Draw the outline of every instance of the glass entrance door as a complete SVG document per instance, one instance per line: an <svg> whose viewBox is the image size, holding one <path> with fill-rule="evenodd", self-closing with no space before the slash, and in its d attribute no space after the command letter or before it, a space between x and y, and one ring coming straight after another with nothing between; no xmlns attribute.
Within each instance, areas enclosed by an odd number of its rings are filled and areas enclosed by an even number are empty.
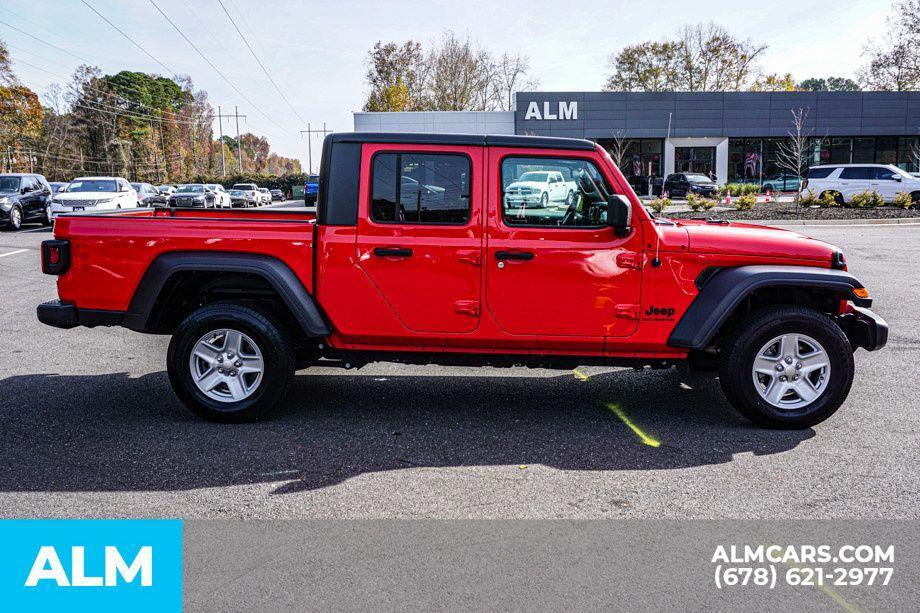
<svg viewBox="0 0 920 613"><path fill-rule="evenodd" d="M675 147L675 172L684 173L696 173L708 175L714 174L715 166L715 147Z"/></svg>

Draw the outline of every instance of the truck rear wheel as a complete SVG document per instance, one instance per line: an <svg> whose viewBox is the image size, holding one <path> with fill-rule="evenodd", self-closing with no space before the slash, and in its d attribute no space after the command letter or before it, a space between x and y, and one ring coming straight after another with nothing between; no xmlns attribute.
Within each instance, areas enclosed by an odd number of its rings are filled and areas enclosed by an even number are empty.
<svg viewBox="0 0 920 613"><path fill-rule="evenodd" d="M257 420L276 405L282 397L295 368L294 352L283 326L269 313L252 307L230 303L218 303L200 308L187 317L177 328L170 342L167 359L169 378L176 395L193 412L206 419L223 422L245 422Z"/></svg>
<svg viewBox="0 0 920 613"><path fill-rule="evenodd" d="M740 413L752 421L765 427L789 429L810 427L830 417L846 399L853 381L854 365L850 343L841 329L828 317L812 309L796 306L768 307L753 313L738 324L729 335L722 350L720 362L720 383L727 398Z"/></svg>

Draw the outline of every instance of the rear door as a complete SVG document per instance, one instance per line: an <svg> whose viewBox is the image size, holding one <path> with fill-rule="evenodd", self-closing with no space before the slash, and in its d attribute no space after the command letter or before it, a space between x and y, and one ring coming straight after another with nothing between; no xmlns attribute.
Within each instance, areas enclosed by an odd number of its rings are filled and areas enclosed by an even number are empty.
<svg viewBox="0 0 920 613"><path fill-rule="evenodd" d="M543 348L601 349L605 337L620 337L630 335L637 327L641 277L641 236L638 227L628 237L617 237L606 223L606 195L616 192L612 178L604 173L590 153L573 151L549 156L544 152L493 148L489 150L490 200L486 250L486 296L489 310L503 330L513 335L535 335ZM516 206L504 197L504 189L524 173L534 171L559 171L574 189L572 203L553 202L545 210Z"/></svg>
<svg viewBox="0 0 920 613"><path fill-rule="evenodd" d="M482 218L483 152L482 147L364 144L362 159L362 182L367 181L366 198L360 203L357 238L357 256L359 264L391 307L404 326L411 331L427 333L459 333L473 331L479 324L481 306Z"/></svg>
<svg viewBox="0 0 920 613"><path fill-rule="evenodd" d="M846 201L849 201L854 195L868 190L870 186L870 177L872 174L872 168L863 166L852 166L843 168L841 172L839 181L840 191Z"/></svg>

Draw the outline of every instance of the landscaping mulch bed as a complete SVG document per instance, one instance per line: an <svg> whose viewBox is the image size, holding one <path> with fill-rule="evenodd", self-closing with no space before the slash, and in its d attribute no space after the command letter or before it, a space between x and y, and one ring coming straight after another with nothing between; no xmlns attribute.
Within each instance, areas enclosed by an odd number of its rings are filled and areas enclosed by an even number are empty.
<svg viewBox="0 0 920 613"><path fill-rule="evenodd" d="M710 210L670 212L665 210L663 217L680 218L707 218L737 220L839 220L885 219L920 217L920 207L914 205L908 209L890 206L867 208L841 207L829 208L808 208L798 207L792 203L758 203L751 209L742 211L720 207Z"/></svg>

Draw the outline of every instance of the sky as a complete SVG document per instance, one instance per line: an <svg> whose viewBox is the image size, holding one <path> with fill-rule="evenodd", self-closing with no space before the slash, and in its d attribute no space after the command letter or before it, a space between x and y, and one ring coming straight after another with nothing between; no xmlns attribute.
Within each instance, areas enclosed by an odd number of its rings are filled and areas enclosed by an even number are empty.
<svg viewBox="0 0 920 613"><path fill-rule="evenodd" d="M0 23L0 37L8 44L19 80L40 94L88 60L109 75L125 69L173 76L163 67L191 76L196 88L207 90L211 104L226 111L236 106L246 117L239 129L268 137L273 152L307 161L308 142L300 132L310 127L349 132L353 127L352 113L361 109L367 92L364 82L367 52L375 42L414 39L426 45L436 42L446 29L471 37L478 45L498 55L505 52L526 54L541 91L600 91L605 80L608 56L629 44L668 37L685 24L714 21L741 37L769 46L760 63L766 73L792 73L795 78L838 76L854 77L861 64L864 43L882 38L891 0L782 0L690 2L669 0L612 1L474 0L371 0L309 1L289 0L153 0L217 68L210 66L177 32L149 0L85 0L150 54L134 46L80 0L1 0L0 20L29 33L25 34ZM219 2L224 5L291 106L277 92L235 30ZM322 135L317 133L311 142L315 169Z"/></svg>

